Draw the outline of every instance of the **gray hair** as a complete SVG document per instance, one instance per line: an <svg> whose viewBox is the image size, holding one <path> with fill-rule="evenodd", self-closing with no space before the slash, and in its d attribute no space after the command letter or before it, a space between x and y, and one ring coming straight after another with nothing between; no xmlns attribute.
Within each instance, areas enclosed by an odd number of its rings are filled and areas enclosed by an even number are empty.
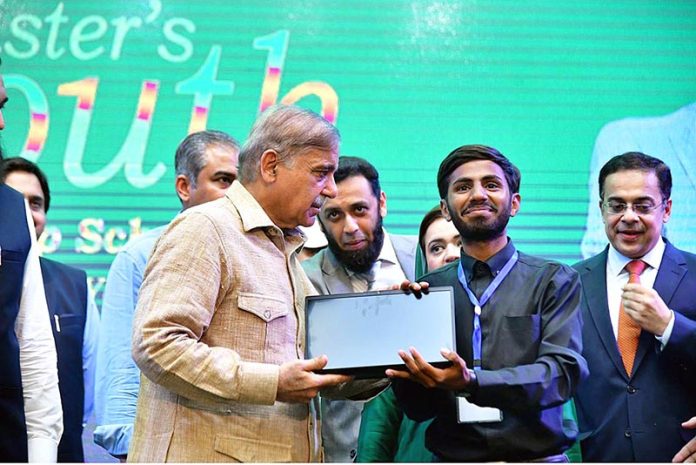
<svg viewBox="0 0 696 465"><path fill-rule="evenodd" d="M235 150L239 150L240 146L236 140L224 132L215 130L206 130L190 134L181 142L176 151L175 158L175 165L176 175L182 175L186 176L192 187L196 187L197 178L201 171L207 165L206 151L211 145L225 146Z"/></svg>
<svg viewBox="0 0 696 465"><path fill-rule="evenodd" d="M260 169L260 162L262 154L268 150L273 150L278 153L283 162L288 163L298 156L310 149L316 149L337 152L340 139L340 135L337 128L315 112L295 106L285 105L275 105L270 107L261 114L253 125L249 136L241 150L239 157L238 177L242 183L254 181Z"/></svg>

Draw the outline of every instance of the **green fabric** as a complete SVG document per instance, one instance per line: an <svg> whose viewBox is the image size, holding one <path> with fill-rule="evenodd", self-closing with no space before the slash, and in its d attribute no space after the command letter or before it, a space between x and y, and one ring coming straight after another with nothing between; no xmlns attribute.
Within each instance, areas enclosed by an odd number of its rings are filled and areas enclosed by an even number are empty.
<svg viewBox="0 0 696 465"><path fill-rule="evenodd" d="M415 271L415 275L417 279L418 279L424 275L428 272L427 268L427 264L424 255L420 246L416 247Z"/></svg>
<svg viewBox="0 0 696 465"><path fill-rule="evenodd" d="M572 432L577 436L578 430L577 414L573 399L571 399L563 405L563 422L564 430L567 431ZM569 449L565 451L565 455L571 463L581 463L582 461L580 442L576 440L574 444Z"/></svg>
<svg viewBox="0 0 696 465"><path fill-rule="evenodd" d="M407 418L398 404L391 386L373 399L366 403L363 410L359 435L356 461L361 463L376 462L433 462L433 454L425 448L425 431L432 421L422 422L416 422Z"/></svg>

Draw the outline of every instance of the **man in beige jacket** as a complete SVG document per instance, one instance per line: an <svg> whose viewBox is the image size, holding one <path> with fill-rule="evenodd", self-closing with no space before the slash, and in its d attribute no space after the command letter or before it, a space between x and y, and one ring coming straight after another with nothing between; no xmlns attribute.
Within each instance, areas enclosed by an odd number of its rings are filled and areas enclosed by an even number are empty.
<svg viewBox="0 0 696 465"><path fill-rule="evenodd" d="M158 241L149 260L135 316L132 351L142 376L133 438L128 459L135 462L319 461L321 453L312 401L320 389L348 381L348 376L313 374L327 364L326 356L304 361L304 298L314 291L296 256L304 240L296 226L312 226L325 198L337 195L333 175L337 165L339 137L337 129L315 113L292 106L275 106L260 115L239 155L238 177L224 198L189 209L177 217Z"/></svg>

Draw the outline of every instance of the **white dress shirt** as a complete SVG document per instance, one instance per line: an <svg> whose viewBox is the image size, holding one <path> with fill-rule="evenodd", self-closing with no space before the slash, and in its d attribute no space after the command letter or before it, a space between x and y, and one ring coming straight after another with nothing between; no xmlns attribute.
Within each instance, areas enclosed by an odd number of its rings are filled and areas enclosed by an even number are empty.
<svg viewBox="0 0 696 465"><path fill-rule="evenodd" d="M624 286L628 283L629 274L625 267L632 259L624 256L619 252L610 244L608 253L606 273L606 283L608 303L612 328L616 339L618 336L618 324L621 298ZM640 284L645 287L652 288L654 285L664 252L665 246L663 239L660 239L652 250L651 250L640 259L648 265L640 276ZM661 343L663 348L668 342L674 323L674 314L672 313L670 321L662 336L655 336Z"/></svg>
<svg viewBox="0 0 696 465"><path fill-rule="evenodd" d="M52 333L41 272L36 237L28 205L25 200L25 205L32 245L26 261L20 305L15 327L19 348L25 415L28 441L28 462L57 462L57 449L63 430L63 420L57 373L57 358L55 345Z"/></svg>

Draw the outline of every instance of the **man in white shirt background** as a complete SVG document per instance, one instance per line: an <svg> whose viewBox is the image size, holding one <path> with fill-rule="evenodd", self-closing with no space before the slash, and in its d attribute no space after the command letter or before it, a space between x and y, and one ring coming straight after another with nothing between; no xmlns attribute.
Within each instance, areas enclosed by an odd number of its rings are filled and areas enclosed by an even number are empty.
<svg viewBox="0 0 696 465"><path fill-rule="evenodd" d="M39 261L36 237L28 207L21 194L0 183L0 456L4 461L25 462L56 462L57 449L63 430L62 410L58 385L56 351L52 335ZM5 127L2 110L7 100L7 93L0 75L0 131Z"/></svg>
<svg viewBox="0 0 696 465"><path fill-rule="evenodd" d="M83 428L87 423L93 410L97 343L99 334L99 313L88 285L85 271L41 256L40 265L58 359L59 388L62 402L64 431L58 449L58 462L85 462L82 442ZM0 161L0 181L23 194L29 205L37 238L40 238L46 226L46 218L51 202L50 188L47 177L36 164L21 157L11 157Z"/></svg>

